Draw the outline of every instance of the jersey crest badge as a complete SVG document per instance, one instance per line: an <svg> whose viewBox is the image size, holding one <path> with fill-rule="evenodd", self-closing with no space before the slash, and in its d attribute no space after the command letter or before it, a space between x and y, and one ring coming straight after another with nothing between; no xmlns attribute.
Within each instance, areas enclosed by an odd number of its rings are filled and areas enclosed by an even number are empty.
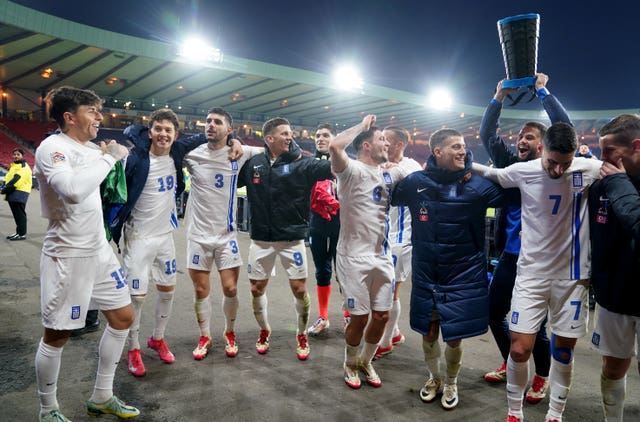
<svg viewBox="0 0 640 422"><path fill-rule="evenodd" d="M238 165L237 161L231 161L231 170L233 171L237 171L238 169Z"/></svg>
<svg viewBox="0 0 640 422"><path fill-rule="evenodd" d="M591 341L593 345L598 346L599 346L600 340L600 334L594 331L592 337Z"/></svg>
<svg viewBox="0 0 640 422"><path fill-rule="evenodd" d="M52 152L50 155L50 157L52 161L53 164L58 164L65 161L66 159L65 155L63 153L59 152Z"/></svg>
<svg viewBox="0 0 640 422"><path fill-rule="evenodd" d="M131 280L131 285L132 289L139 289L140 287L140 280L137 278Z"/></svg>
<svg viewBox="0 0 640 422"><path fill-rule="evenodd" d="M456 198L457 196L457 188L455 184L451 184L453 185L450 185L448 195L449 198Z"/></svg>
<svg viewBox="0 0 640 422"><path fill-rule="evenodd" d="M581 172L574 172L572 175L572 180L573 188L582 188L583 186L583 173Z"/></svg>
<svg viewBox="0 0 640 422"><path fill-rule="evenodd" d="M392 179L390 174L386 172L384 173L383 174L383 178L385 183L388 184L392 184Z"/></svg>
<svg viewBox="0 0 640 422"><path fill-rule="evenodd" d="M288 164L284 164L282 167L282 174L289 174L290 172L290 165Z"/></svg>
<svg viewBox="0 0 640 422"><path fill-rule="evenodd" d="M609 203L609 199L601 196L599 199L600 201L600 205L597 212L596 218L596 222L600 224L606 224L607 220L608 211Z"/></svg>
<svg viewBox="0 0 640 422"><path fill-rule="evenodd" d="M516 325L518 324L519 316L519 312L512 312L511 321L512 324Z"/></svg>
<svg viewBox="0 0 640 422"><path fill-rule="evenodd" d="M192 263L195 264L199 264L199 254L194 254L192 258Z"/></svg>
<svg viewBox="0 0 640 422"><path fill-rule="evenodd" d="M350 309L354 309L355 307L355 299L353 297L349 297L348 299L347 297L347 307Z"/></svg>
<svg viewBox="0 0 640 422"><path fill-rule="evenodd" d="M76 320L80 318L80 306L72 306L71 311L71 318L72 320Z"/></svg>
<svg viewBox="0 0 640 422"><path fill-rule="evenodd" d="M428 210L426 205L422 204L421 205L419 212L419 221L422 222L428 222L429 220Z"/></svg>
<svg viewBox="0 0 640 422"><path fill-rule="evenodd" d="M260 178L260 173L259 168L262 166L254 166L254 169L252 181L253 184L259 184L261 183Z"/></svg>

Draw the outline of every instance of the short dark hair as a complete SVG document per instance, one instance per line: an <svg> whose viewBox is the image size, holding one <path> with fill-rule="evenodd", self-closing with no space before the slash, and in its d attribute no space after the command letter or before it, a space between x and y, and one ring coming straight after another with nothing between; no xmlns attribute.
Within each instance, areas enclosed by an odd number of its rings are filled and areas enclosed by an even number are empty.
<svg viewBox="0 0 640 422"><path fill-rule="evenodd" d="M228 125L231 126L233 125L233 119L230 113L225 110L225 109L218 107L213 107L208 110L207 114L216 114L224 116L226 120Z"/></svg>
<svg viewBox="0 0 640 422"><path fill-rule="evenodd" d="M267 136L268 135L277 127L281 125L290 125L289 121L285 118L281 117L277 117L269 120L265 122L262 128L263 137Z"/></svg>
<svg viewBox="0 0 640 422"><path fill-rule="evenodd" d="M602 127L599 132L599 136L601 137L612 134L615 135L615 143L627 146L635 139L640 138L640 116L633 114L623 114L616 117Z"/></svg>
<svg viewBox="0 0 640 422"><path fill-rule="evenodd" d="M325 129L329 130L331 134L335 136L336 134L336 130L334 126L329 123L322 123L324 124L319 124L316 129L316 133L318 130Z"/></svg>
<svg viewBox="0 0 640 422"><path fill-rule="evenodd" d="M178 131L180 127L178 117L175 112L170 109L166 108L163 108L153 111L149 117L149 127L152 127L154 122L159 122L163 120L167 120L171 122L174 126L175 130Z"/></svg>
<svg viewBox="0 0 640 422"><path fill-rule="evenodd" d="M90 105L100 106L104 102L94 91L76 88L69 86L63 86L50 91L44 99L49 106L49 116L56 121L61 129L65 129L64 113L68 112L75 113L79 106Z"/></svg>
<svg viewBox="0 0 640 422"><path fill-rule="evenodd" d="M542 123L534 121L529 121L524 124L523 127L531 127L536 129L540 132L541 138L544 138L548 129L548 127Z"/></svg>
<svg viewBox="0 0 640 422"><path fill-rule="evenodd" d="M354 139L352 142L354 149L358 155L362 149L363 142L371 140L375 132L379 130L379 128L375 126L371 126L368 130L360 132Z"/></svg>
<svg viewBox="0 0 640 422"><path fill-rule="evenodd" d="M22 155L25 155L25 151L23 149L19 148L14 148L12 151L12 153L18 152Z"/></svg>
<svg viewBox="0 0 640 422"><path fill-rule="evenodd" d="M573 126L565 122L556 122L547 129L545 136L543 139L543 144L545 149L563 154L573 153L577 150L578 144L576 131Z"/></svg>
<svg viewBox="0 0 640 422"><path fill-rule="evenodd" d="M385 131L389 131L393 132L396 137L401 141L404 146L408 145L409 140L410 136L408 131L405 129L398 126L388 126L384 128Z"/></svg>
<svg viewBox="0 0 640 422"><path fill-rule="evenodd" d="M454 129L448 128L444 128L436 131L432 134L429 140L429 143L432 151L441 146L445 141L449 137L453 136L457 137L461 137L464 139L463 135L458 131Z"/></svg>

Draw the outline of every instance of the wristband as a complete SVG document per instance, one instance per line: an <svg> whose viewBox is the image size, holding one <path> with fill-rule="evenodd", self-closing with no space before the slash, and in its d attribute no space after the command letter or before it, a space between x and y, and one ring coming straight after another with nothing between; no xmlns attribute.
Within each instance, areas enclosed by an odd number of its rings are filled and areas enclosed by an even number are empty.
<svg viewBox="0 0 640 422"><path fill-rule="evenodd" d="M542 87L536 91L536 94L540 100L543 100L546 96L550 95L550 93L546 87Z"/></svg>

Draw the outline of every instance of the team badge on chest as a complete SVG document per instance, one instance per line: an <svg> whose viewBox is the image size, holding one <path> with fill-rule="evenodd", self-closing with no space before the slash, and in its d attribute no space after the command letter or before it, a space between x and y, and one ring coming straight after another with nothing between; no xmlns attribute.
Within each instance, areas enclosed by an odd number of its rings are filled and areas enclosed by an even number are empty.
<svg viewBox="0 0 640 422"><path fill-rule="evenodd" d="M290 165L288 164L284 164L282 167L282 174L289 174L290 172Z"/></svg>
<svg viewBox="0 0 640 422"><path fill-rule="evenodd" d="M582 188L583 186L583 173L581 172L574 172L572 175L572 182L573 188Z"/></svg>

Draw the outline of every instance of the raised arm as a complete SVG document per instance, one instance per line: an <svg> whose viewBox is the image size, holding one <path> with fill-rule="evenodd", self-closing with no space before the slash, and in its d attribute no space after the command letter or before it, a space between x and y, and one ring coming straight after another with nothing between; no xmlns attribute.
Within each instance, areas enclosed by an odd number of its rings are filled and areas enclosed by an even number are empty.
<svg viewBox="0 0 640 422"><path fill-rule="evenodd" d="M330 152L331 168L334 173L341 173L348 165L349 158L346 152L346 148L350 145L354 138L360 133L367 130L375 124L376 119L375 115L366 115L362 122L338 134L331 142L329 146Z"/></svg>
<svg viewBox="0 0 640 422"><path fill-rule="evenodd" d="M549 77L545 74L541 73L537 73L536 76L535 88L536 94L540 99L545 110L552 124L559 122L564 122L572 125L572 123L568 114L558 99L553 95L549 91L546 87Z"/></svg>
<svg viewBox="0 0 640 422"><path fill-rule="evenodd" d="M507 145L497 133L500 115L504 98L516 89L511 89L503 88L503 79L497 85L495 95L485 110L480 126L479 133L484 146L495 166L499 168L507 166L517 161L517 156Z"/></svg>

